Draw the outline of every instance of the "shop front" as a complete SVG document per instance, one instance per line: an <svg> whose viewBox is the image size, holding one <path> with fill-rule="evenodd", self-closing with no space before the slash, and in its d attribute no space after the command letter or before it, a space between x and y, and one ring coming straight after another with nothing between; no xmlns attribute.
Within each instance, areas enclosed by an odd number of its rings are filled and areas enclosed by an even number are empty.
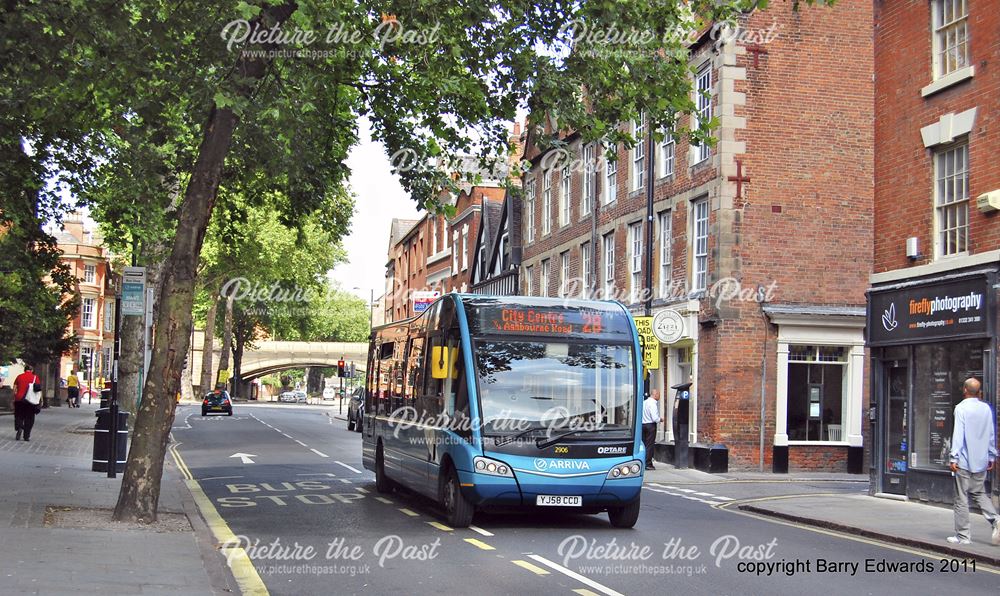
<svg viewBox="0 0 1000 596"><path fill-rule="evenodd" d="M952 503L955 484L948 469L954 408L962 398L962 384L972 376L983 383L983 396L996 413L996 295L997 269L989 268L872 287L869 293L867 320L867 338L871 359L871 386L874 405L868 414L873 440L871 468L871 492L930 502ZM995 469L991 476L995 488L997 475Z"/></svg>

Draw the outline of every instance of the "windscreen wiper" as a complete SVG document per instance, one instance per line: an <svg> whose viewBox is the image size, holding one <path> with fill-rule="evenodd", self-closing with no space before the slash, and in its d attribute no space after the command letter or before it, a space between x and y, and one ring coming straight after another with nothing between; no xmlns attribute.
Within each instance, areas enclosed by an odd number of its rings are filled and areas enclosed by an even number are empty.
<svg viewBox="0 0 1000 596"><path fill-rule="evenodd" d="M496 435L492 435L496 438L495 445L498 446L506 445L534 431L545 429L541 426L534 426L519 432L513 435L504 436Z"/></svg>
<svg viewBox="0 0 1000 596"><path fill-rule="evenodd" d="M546 439L539 438L536 442L537 449L545 449L551 446L565 438L573 435L586 433L603 432L608 429L579 429L577 430L569 431L565 433Z"/></svg>

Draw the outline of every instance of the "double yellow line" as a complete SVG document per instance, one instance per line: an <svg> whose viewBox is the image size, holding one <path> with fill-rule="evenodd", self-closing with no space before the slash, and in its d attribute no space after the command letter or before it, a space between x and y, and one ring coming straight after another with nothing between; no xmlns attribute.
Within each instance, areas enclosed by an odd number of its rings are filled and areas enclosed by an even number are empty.
<svg viewBox="0 0 1000 596"><path fill-rule="evenodd" d="M217 547L226 558L227 563L242 594L257 596L268 596L269 592L244 548L240 546L240 541L225 522L190 471L177 449L180 443L175 443L170 446L169 451L182 475L204 520L212 532L217 543Z"/></svg>

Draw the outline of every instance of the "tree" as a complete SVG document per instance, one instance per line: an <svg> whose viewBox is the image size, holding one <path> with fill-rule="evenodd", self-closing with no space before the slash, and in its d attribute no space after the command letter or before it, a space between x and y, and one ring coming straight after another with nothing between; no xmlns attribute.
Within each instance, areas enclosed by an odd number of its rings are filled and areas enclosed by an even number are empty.
<svg viewBox="0 0 1000 596"><path fill-rule="evenodd" d="M526 103L534 115L546 114L552 130L575 129L587 140L635 143L617 124L645 112L652 130L674 124L678 115L694 110L685 36L710 21L733 22L741 12L766 4L761 0L559 1L486 0L475 4L430 0L376 2L348 0L221 0L192 3L134 0L107 6L102 3L38 3L1 13L3 31L19 42L27 38L43 42L54 30L62 34L42 55L56 74L29 72L26 109L34 120L55 122L55 115L69 112L67 139L82 146L117 119L130 118L148 99L170 96L201 124L198 151L182 181L183 191L161 285L153 357L116 513L118 519L153 521L176 392L189 342L198 258L222 185L247 185L285 197L281 219L294 222L328 200L346 177L345 156L356 139L355 116L366 116L390 154L411 156L396 172L407 190L421 203L430 204L441 188L454 185L449 167L428 167L472 152L484 163L507 159L507 124ZM583 27L590 31L640 31L651 35L631 37L627 48L601 46L573 34ZM275 51L316 51L306 31L346 31L325 50L302 58L281 58ZM228 14L235 16L220 38L205 15ZM31 62L5 43L5 70ZM233 155L253 165L231 180L225 175ZM696 140L708 140L707 125L687 133ZM70 24L96 22L102 24L80 33ZM30 134L25 127L14 129L14 138ZM48 137L40 139L45 148L58 144Z"/></svg>

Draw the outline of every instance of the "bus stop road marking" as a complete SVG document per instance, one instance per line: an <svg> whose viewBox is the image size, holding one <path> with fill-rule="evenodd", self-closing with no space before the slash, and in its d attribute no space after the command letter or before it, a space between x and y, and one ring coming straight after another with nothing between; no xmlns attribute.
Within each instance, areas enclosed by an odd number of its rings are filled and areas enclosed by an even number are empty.
<svg viewBox="0 0 1000 596"><path fill-rule="evenodd" d="M494 534L476 526L470 525L469 529L484 536L489 537L495 536Z"/></svg>
<svg viewBox="0 0 1000 596"><path fill-rule="evenodd" d="M437 529L444 531L449 532L453 531L453 528L436 521L434 522L426 522L431 526Z"/></svg>
<svg viewBox="0 0 1000 596"><path fill-rule="evenodd" d="M355 473L360 474L364 473L360 470L351 466L340 461L336 461L333 463L336 463L350 470Z"/></svg>
<svg viewBox="0 0 1000 596"><path fill-rule="evenodd" d="M419 514L409 509L405 508L399 508L399 512L400 511L408 516L413 517L417 517L420 515Z"/></svg>
<svg viewBox="0 0 1000 596"><path fill-rule="evenodd" d="M343 479L339 479L340 481L341 482L347 484L351 484L351 480L342 478Z"/></svg>
<svg viewBox="0 0 1000 596"><path fill-rule="evenodd" d="M488 544L477 539L473 538L465 538L464 541L482 550L495 550L495 548Z"/></svg>
<svg viewBox="0 0 1000 596"><path fill-rule="evenodd" d="M387 504L392 504L394 503L390 500L386 498L382 497L375 497L376 500L382 503Z"/></svg>
<svg viewBox="0 0 1000 596"><path fill-rule="evenodd" d="M326 458L330 457L329 456L319 451L314 448L311 448L310 450L321 457Z"/></svg>
<svg viewBox="0 0 1000 596"><path fill-rule="evenodd" d="M551 573L544 569L526 561L522 560L513 560L512 563L521 567L538 575L546 575Z"/></svg>
<svg viewBox="0 0 1000 596"><path fill-rule="evenodd" d="M356 487L356 490L361 493L367 494L370 492L366 489L361 487Z"/></svg>
<svg viewBox="0 0 1000 596"><path fill-rule="evenodd" d="M539 555L532 554L528 557L548 567L582 583L602 594L609 596L624 596L624 595L605 586L599 583L551 561Z"/></svg>
<svg viewBox="0 0 1000 596"><path fill-rule="evenodd" d="M580 588L582 589L575 589L573 592L582 596L598 596L598 594L590 590L584 589Z"/></svg>

